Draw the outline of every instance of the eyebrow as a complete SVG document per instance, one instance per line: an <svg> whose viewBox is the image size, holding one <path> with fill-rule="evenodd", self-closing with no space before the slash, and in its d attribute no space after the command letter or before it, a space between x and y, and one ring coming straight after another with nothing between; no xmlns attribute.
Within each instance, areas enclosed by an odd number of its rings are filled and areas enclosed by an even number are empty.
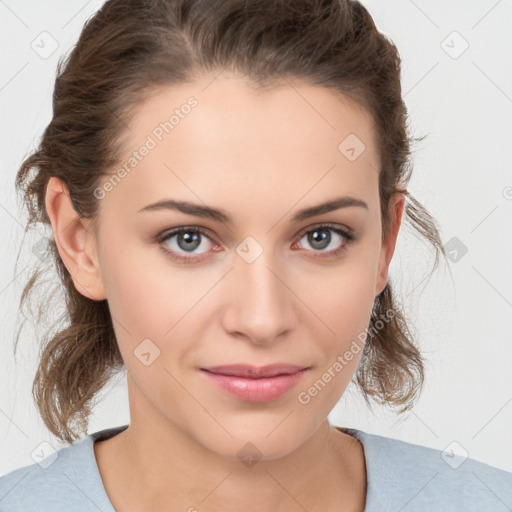
<svg viewBox="0 0 512 512"><path fill-rule="evenodd" d="M226 223L231 223L232 219L224 210L192 203L185 201L179 201L171 199L164 199L146 206L140 209L137 213L149 211L158 211L166 209L180 211L182 213ZM292 217L292 222L296 222L336 210L349 207L361 207L368 210L368 205L363 201L354 197L348 196L343 196L317 205L300 210Z"/></svg>

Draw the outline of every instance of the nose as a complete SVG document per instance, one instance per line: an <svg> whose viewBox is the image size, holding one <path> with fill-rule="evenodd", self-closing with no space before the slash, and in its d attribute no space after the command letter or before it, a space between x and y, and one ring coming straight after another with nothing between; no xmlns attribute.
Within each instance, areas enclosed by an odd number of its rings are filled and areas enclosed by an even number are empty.
<svg viewBox="0 0 512 512"><path fill-rule="evenodd" d="M229 282L226 291L230 298L226 303L223 320L225 330L232 335L248 339L254 344L267 345L274 343L278 338L294 328L298 317L296 309L297 305L297 298L288 286L285 273L277 268L274 261L269 256L271 251L265 251L251 264L238 257L233 269L230 273Z"/></svg>

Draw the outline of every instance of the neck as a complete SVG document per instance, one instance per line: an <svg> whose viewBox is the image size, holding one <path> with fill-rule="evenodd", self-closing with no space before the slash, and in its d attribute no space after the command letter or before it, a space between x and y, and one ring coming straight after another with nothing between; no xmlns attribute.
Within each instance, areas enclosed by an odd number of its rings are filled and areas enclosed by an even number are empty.
<svg viewBox="0 0 512 512"><path fill-rule="evenodd" d="M161 415L131 408L131 421L128 428L110 440L95 443L95 452L107 493L116 509L145 510L181 510L206 512L221 511L226 512L271 510L275 512L313 510L363 510L366 493L366 478L363 452L359 442L354 438L335 429L325 420L316 431L297 447L273 457L268 452L262 453L253 445L238 443L232 457L226 457L208 448L191 434ZM241 446L250 457L243 459L239 452Z"/></svg>

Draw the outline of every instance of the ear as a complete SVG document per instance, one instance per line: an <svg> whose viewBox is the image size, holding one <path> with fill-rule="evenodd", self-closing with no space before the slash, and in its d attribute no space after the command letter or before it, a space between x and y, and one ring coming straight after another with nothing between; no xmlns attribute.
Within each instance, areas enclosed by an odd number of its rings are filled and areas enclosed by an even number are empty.
<svg viewBox="0 0 512 512"><path fill-rule="evenodd" d="M50 177L47 185L45 199L46 209L52 225L55 240L60 257L70 274L77 290L83 295L93 300L104 300L106 296L97 256L95 235L89 224L87 219L80 218L74 208L66 185L58 177Z"/></svg>
<svg viewBox="0 0 512 512"><path fill-rule="evenodd" d="M381 253L378 268L378 272L375 295L379 295L387 285L389 266L393 256L401 223L405 201L405 195L399 192L394 194L391 199L389 208L390 216L390 222L389 231L385 239L382 243Z"/></svg>

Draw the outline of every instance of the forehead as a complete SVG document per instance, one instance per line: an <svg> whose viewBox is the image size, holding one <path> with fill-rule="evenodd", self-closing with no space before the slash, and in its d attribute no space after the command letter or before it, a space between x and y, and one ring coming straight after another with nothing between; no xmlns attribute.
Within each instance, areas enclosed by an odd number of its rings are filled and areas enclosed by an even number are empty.
<svg viewBox="0 0 512 512"><path fill-rule="evenodd" d="M220 147L222 143L243 143L244 150L258 150L263 142L267 150L278 150L283 147L289 150L295 147L299 153L309 149L318 152L319 142L325 147L338 151L338 143L350 133L357 135L371 152L374 141L373 122L370 116L362 107L334 89L308 84L296 79L278 82L271 88L260 89L249 85L245 79L224 73L221 77L205 78L201 81L180 84L154 89L142 102L135 106L128 136L128 143L132 148L143 142L142 137L151 134L158 144L165 144L179 141L181 146L186 142L191 142L190 134L195 136L194 144L210 148ZM233 147L231 153L235 153L237 148Z"/></svg>
<svg viewBox="0 0 512 512"><path fill-rule="evenodd" d="M218 204L218 192L230 190L232 194L221 197L223 201L242 208L250 204L265 208L265 200L275 202L277 190L287 207L304 197L302 207L315 203L316 199L341 195L335 191L351 193L370 203L373 198L361 196L375 191L379 167L373 122L368 114L356 104L333 90L296 81L284 81L272 88L263 91L251 87L241 78L224 74L219 77L156 89L135 108L123 147L123 159L119 166L125 166L125 176L109 195L120 200L123 193L132 193L130 204L134 211L151 202L168 197Z"/></svg>

